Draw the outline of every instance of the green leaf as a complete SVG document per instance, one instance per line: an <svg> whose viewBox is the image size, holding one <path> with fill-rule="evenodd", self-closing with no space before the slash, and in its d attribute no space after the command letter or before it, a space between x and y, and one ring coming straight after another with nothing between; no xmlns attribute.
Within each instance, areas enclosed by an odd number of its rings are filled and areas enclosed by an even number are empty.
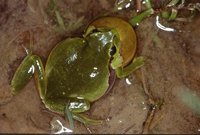
<svg viewBox="0 0 200 135"><path fill-rule="evenodd" d="M152 8L151 0L144 0L146 8L148 9Z"/></svg>
<svg viewBox="0 0 200 135"><path fill-rule="evenodd" d="M58 23L60 28L65 31L66 27L65 29L65 25L62 17L61 16L60 12L57 10L55 10L55 12L57 20Z"/></svg>
<svg viewBox="0 0 200 135"><path fill-rule="evenodd" d="M161 17L165 19L168 19L170 15L171 14L167 11L162 11L161 13Z"/></svg>
<svg viewBox="0 0 200 135"><path fill-rule="evenodd" d="M167 7L170 7L174 6L179 3L180 0L171 0L170 3L168 3Z"/></svg>
<svg viewBox="0 0 200 135"><path fill-rule="evenodd" d="M178 12L177 10L173 8L171 14L168 19L168 20L172 21L170 20L175 20L177 16Z"/></svg>
<svg viewBox="0 0 200 135"><path fill-rule="evenodd" d="M56 4L55 0L50 0L49 4L48 5L49 10L55 10L56 6Z"/></svg>
<svg viewBox="0 0 200 135"><path fill-rule="evenodd" d="M129 20L130 24L133 26L140 25L138 24L142 22L140 21L142 21L149 16L154 13L154 12L153 8L149 8L151 9L148 9L144 11L140 14L136 16L135 16Z"/></svg>

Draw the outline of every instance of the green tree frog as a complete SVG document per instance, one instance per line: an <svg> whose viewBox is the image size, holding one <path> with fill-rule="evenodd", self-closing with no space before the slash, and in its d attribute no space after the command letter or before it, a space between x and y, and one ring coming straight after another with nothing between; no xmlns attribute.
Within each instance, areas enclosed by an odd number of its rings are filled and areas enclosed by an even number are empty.
<svg viewBox="0 0 200 135"><path fill-rule="evenodd" d="M92 119L82 113L90 109L91 103L99 99L105 94L109 87L109 79L111 70L115 70L117 77L122 78L128 75L143 65L144 61L143 57L138 57L133 59L136 49L136 36L134 31L130 24L120 18L114 17L105 17L96 20L90 24L85 33L82 37L67 38L56 45L50 53L46 62L45 68L40 57L31 53L27 55L20 65L17 69L11 82L12 94L18 94L34 75L39 94L46 108L54 112L62 114L66 114L71 124L73 118L85 124L96 124L101 123L101 121ZM115 51L113 52L113 47Z"/></svg>

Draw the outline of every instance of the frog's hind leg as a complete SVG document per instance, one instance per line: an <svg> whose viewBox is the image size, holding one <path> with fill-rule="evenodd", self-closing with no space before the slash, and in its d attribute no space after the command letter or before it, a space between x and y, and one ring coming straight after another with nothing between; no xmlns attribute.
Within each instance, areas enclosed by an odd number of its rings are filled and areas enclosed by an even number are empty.
<svg viewBox="0 0 200 135"><path fill-rule="evenodd" d="M103 123L103 121L102 120L98 120L90 118L86 115L82 113L72 113L72 117L76 120L86 125L98 125Z"/></svg>
<svg viewBox="0 0 200 135"><path fill-rule="evenodd" d="M41 60L40 57L36 56L37 55L28 54L17 69L11 81L11 83L12 93L15 94L19 93L26 85L29 82L33 75L35 76L37 87L39 91L40 95L40 96L43 100L44 97L46 88L44 72L44 68Z"/></svg>
<svg viewBox="0 0 200 135"><path fill-rule="evenodd" d="M101 124L102 122L102 120L97 120L89 118L87 115L86 115L82 113L90 109L90 102L85 99L79 99L73 98L71 99L70 100L66 107L68 109L65 109L65 113L67 114L68 119L71 117L69 113L69 111L72 112L72 117L76 120L84 124L88 124L93 125Z"/></svg>
<svg viewBox="0 0 200 135"><path fill-rule="evenodd" d="M64 113L66 119L68 119L70 126L71 130L72 129L74 128L73 119L74 119L82 123L88 125L86 124L94 125L101 124L102 122L102 120L97 120L89 118L88 117L88 116L82 113L90 109L90 105L89 101L85 100L86 99L69 98L64 101L61 99L44 99L43 101L46 106L46 108L50 109L51 111L58 112L62 114Z"/></svg>

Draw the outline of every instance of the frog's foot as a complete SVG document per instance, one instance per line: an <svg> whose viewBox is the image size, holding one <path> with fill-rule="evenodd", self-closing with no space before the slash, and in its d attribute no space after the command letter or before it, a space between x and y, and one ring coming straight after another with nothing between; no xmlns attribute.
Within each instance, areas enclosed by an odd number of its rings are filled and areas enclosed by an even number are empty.
<svg viewBox="0 0 200 135"><path fill-rule="evenodd" d="M88 124L93 125L101 124L102 122L102 120L98 120L92 119L88 117L86 117L88 116L82 113L83 112L84 112L90 109L90 102L84 99L78 99L74 98L70 99L70 100L67 106L65 107L69 109L64 110L66 111L66 115L69 111L72 112L72 117L76 120L84 124ZM71 116L67 116L69 120L69 118Z"/></svg>
<svg viewBox="0 0 200 135"><path fill-rule="evenodd" d="M69 98L64 100L62 99L47 99L43 100L44 104L45 104L46 108L50 109L51 111L63 114L64 113L66 118L69 120L70 128L72 129L74 128L74 124L73 119L74 119L84 124L89 124L94 125L101 124L102 122L102 120L96 120L89 118L84 114L81 113L84 112L90 109L90 105L89 101L85 100L86 99Z"/></svg>
<svg viewBox="0 0 200 135"><path fill-rule="evenodd" d="M74 127L74 123L73 119L74 119L86 125L88 124L93 125L95 125L102 124L102 120L98 120L92 119L88 117L84 114L76 113L72 113L69 109L69 104L67 104L65 111L65 115L66 119L68 119L70 127L73 131Z"/></svg>
<svg viewBox="0 0 200 135"><path fill-rule="evenodd" d="M103 120L98 120L90 118L86 115L84 114L77 113L73 113L72 115L74 119L84 124L89 125L98 125L103 123Z"/></svg>
<svg viewBox="0 0 200 135"><path fill-rule="evenodd" d="M118 78L123 78L127 76L144 65L144 57L141 56L139 57L134 58L130 64L128 66L124 67L120 67L116 69L116 73Z"/></svg>

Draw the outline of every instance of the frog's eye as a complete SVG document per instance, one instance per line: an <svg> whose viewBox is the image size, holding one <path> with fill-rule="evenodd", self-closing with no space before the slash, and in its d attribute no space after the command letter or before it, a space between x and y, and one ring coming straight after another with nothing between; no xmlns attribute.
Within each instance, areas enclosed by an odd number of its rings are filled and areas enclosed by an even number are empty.
<svg viewBox="0 0 200 135"><path fill-rule="evenodd" d="M92 34L93 33L99 32L98 28L96 28L92 30Z"/></svg>
<svg viewBox="0 0 200 135"><path fill-rule="evenodd" d="M100 31L96 28L95 28L91 30L90 33L90 34L99 32Z"/></svg>
<svg viewBox="0 0 200 135"><path fill-rule="evenodd" d="M114 45L110 50L110 55L113 56L116 52L116 47Z"/></svg>

